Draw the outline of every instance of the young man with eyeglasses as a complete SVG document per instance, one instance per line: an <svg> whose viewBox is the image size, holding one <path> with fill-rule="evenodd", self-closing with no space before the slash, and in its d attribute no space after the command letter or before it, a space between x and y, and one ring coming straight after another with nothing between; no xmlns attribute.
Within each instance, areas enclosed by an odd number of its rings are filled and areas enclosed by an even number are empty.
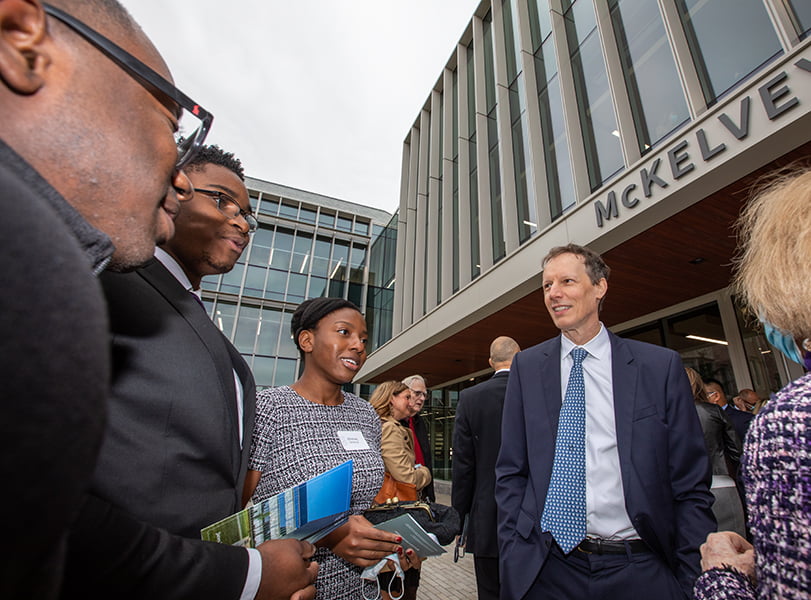
<svg viewBox="0 0 811 600"><path fill-rule="evenodd" d="M113 597L171 598L182 594L239 598L250 562L246 550L185 540L137 520L87 489L104 431L110 368L108 325L102 292L95 276L106 268L125 271L150 259L156 245L171 238L179 201L190 197L191 185L181 170L203 140L213 117L172 85L169 72L157 51L123 8L113 0L58 0L51 6L36 0L1 0L0 7L0 193L5 216L0 222L0 270L6 284L0 299L0 358L5 403L0 434L0 478L4 486L0 510L3 515L3 549L0 553L0 598ZM266 597L286 597L313 580L302 550L288 552L274 571L287 591L267 590L271 568L260 589ZM185 111L199 122L179 154L174 132L190 129L180 120ZM312 598L311 587L295 597ZM72 590L63 586L64 580L75 582Z"/></svg>

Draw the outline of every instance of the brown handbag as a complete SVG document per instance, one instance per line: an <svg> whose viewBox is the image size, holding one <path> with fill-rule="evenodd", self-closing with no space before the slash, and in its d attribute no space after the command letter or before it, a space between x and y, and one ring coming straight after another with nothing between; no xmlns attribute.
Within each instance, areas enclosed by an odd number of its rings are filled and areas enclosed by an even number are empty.
<svg viewBox="0 0 811 600"><path fill-rule="evenodd" d="M393 502L395 497L399 502L408 501L417 501L418 497L416 485L395 480L387 470L384 476L383 485L374 500L374 504L386 504L387 502Z"/></svg>

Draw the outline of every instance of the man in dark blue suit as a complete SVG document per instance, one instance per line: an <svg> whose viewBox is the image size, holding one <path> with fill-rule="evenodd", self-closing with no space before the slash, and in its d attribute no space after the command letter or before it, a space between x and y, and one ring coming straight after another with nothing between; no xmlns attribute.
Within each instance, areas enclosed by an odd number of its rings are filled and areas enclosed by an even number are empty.
<svg viewBox="0 0 811 600"><path fill-rule="evenodd" d="M658 600L691 598L693 582L700 572L698 547L716 526L711 510L710 473L702 435L687 378L678 354L668 349L618 337L607 331L599 319L599 308L607 292L609 269L598 255L586 248L572 244L552 249L543 262L543 290L546 307L562 335L516 355L511 368L502 421L502 443L496 467L502 600L653 598Z"/></svg>
<svg viewBox="0 0 811 600"><path fill-rule="evenodd" d="M750 424L754 417L751 413L745 412L739 410L729 402L721 382L716 379L704 379L706 393L711 402L721 407L724 412L724 416L730 421L742 442L744 441Z"/></svg>
<svg viewBox="0 0 811 600"><path fill-rule="evenodd" d="M455 420L453 443L452 503L462 519L467 518L467 533L466 550L474 554L478 600L498 600L500 587L499 578L496 505L494 496L495 478L495 465L501 442L501 419L510 366L515 355L521 349L511 337L501 336L491 342L489 363L495 372L493 377L461 392Z"/></svg>

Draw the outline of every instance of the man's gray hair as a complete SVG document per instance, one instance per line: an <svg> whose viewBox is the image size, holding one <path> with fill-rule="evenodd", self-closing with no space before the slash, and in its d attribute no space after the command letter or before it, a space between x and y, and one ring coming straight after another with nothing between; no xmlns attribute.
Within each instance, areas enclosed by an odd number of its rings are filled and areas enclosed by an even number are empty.
<svg viewBox="0 0 811 600"><path fill-rule="evenodd" d="M423 385L427 387L427 384L424 378L418 374L414 374L416 375L411 375L403 379L402 383L406 385L410 388L412 384L416 379L422 381Z"/></svg>

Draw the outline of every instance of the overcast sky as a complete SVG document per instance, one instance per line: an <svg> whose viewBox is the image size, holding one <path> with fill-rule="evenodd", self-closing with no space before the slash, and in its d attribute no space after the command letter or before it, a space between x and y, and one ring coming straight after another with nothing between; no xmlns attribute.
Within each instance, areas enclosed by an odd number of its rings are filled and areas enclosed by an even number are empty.
<svg viewBox="0 0 811 600"><path fill-rule="evenodd" d="M165 58L178 87L216 116L208 140L236 153L250 176L394 212L398 205L403 142L480 0L229 0L122 0Z"/></svg>

